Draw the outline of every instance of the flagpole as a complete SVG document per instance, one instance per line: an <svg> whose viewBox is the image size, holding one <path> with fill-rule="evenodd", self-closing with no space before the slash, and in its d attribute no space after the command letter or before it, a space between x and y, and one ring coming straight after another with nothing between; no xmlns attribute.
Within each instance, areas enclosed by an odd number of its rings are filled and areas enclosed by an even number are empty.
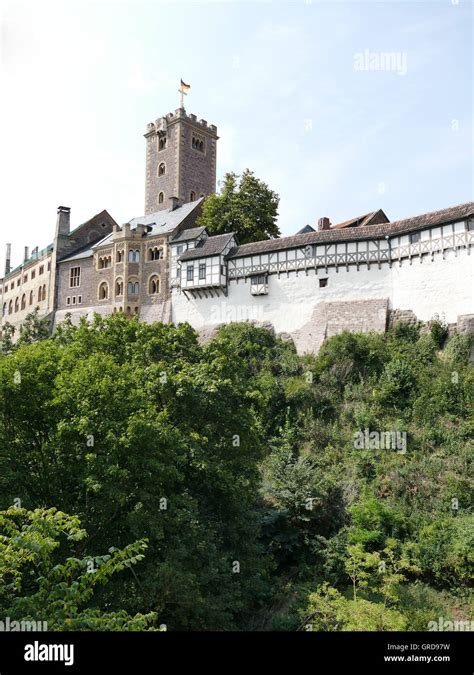
<svg viewBox="0 0 474 675"><path fill-rule="evenodd" d="M183 97L187 94L181 86L178 90L178 93L180 93L180 106L183 110L184 108L184 99Z"/></svg>

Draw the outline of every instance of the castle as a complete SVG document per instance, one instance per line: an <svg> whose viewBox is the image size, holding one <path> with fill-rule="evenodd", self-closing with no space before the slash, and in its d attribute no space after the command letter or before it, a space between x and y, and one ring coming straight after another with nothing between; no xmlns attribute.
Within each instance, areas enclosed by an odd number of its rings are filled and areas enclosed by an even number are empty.
<svg viewBox="0 0 474 675"><path fill-rule="evenodd" d="M11 246L7 245L5 276L0 280L1 326L8 322L16 328L16 336L27 315L35 309L55 326L69 314L74 324L82 318L121 312L147 322L188 322L206 337L220 324L235 321L251 321L267 325L294 342L299 353L317 351L325 338L343 331L382 331L396 318L427 321L439 314L458 331L472 331L474 322L472 246L474 242L474 202L393 222L379 209L333 226L327 217L319 218L316 228L307 226L291 236L240 245L233 233L211 236L198 223L204 198L216 190L217 127L180 108L148 125L145 132L146 146L145 214L119 226L105 209L71 231L70 208L59 206L53 243L41 250L25 251L23 263L11 270Z"/></svg>

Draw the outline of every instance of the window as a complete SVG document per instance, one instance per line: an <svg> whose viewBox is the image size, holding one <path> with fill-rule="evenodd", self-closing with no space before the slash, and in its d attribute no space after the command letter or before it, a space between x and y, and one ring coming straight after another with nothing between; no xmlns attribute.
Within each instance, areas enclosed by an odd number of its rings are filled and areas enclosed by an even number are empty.
<svg viewBox="0 0 474 675"><path fill-rule="evenodd" d="M257 285L266 284L266 276L264 275L256 275L251 277L251 285Z"/></svg>
<svg viewBox="0 0 474 675"><path fill-rule="evenodd" d="M29 305L32 305L33 303L34 298L33 294L33 290L30 291L29 300Z"/></svg>
<svg viewBox="0 0 474 675"><path fill-rule="evenodd" d="M80 285L80 267L72 267L70 271L70 282L69 286L72 288L73 287L79 287Z"/></svg>
<svg viewBox="0 0 474 675"><path fill-rule="evenodd" d="M202 279L206 279L206 263L200 263L199 266L199 279L202 280Z"/></svg>
<svg viewBox="0 0 474 675"><path fill-rule="evenodd" d="M140 258L140 254L139 250L134 250L130 249L129 251L128 260L129 258L129 263L138 263Z"/></svg>
<svg viewBox="0 0 474 675"><path fill-rule="evenodd" d="M158 146L158 150L160 151L166 149L167 141L167 140L166 136L161 136L160 138L159 136Z"/></svg>
<svg viewBox="0 0 474 675"><path fill-rule="evenodd" d="M11 282L10 289L11 290L15 289L14 288L14 282Z"/></svg>
<svg viewBox="0 0 474 675"><path fill-rule="evenodd" d="M177 266L176 271L176 277L179 278L180 278L181 274L181 270L179 266Z"/></svg>
<svg viewBox="0 0 474 675"><path fill-rule="evenodd" d="M123 281L122 279L118 279L116 280L115 289L115 295L118 296L122 296L123 294Z"/></svg>
<svg viewBox="0 0 474 675"><path fill-rule="evenodd" d="M193 191L191 191L190 196L190 200L191 202L196 200L196 193Z"/></svg>
<svg viewBox="0 0 474 675"><path fill-rule="evenodd" d="M36 275L36 271L34 269L31 273L31 279L34 279Z"/></svg>
<svg viewBox="0 0 474 675"><path fill-rule="evenodd" d="M19 311L19 299L18 296L15 300L15 312Z"/></svg>
<svg viewBox="0 0 474 675"><path fill-rule="evenodd" d="M39 268L39 273L41 276L44 272L44 265L41 265Z"/></svg>
<svg viewBox="0 0 474 675"><path fill-rule="evenodd" d="M50 271L51 267L51 263L52 262L48 261L47 266L47 270Z"/></svg>
<svg viewBox="0 0 474 675"><path fill-rule="evenodd" d="M26 294L23 294L21 301L21 308L23 311L26 307Z"/></svg>
<svg viewBox="0 0 474 675"><path fill-rule="evenodd" d="M327 286L328 282L328 278L320 278L319 281L319 287L322 288Z"/></svg>
<svg viewBox="0 0 474 675"><path fill-rule="evenodd" d="M421 233L419 232L414 232L416 233L411 233L409 239L411 244L415 243L419 241L420 241L421 235Z"/></svg>
<svg viewBox="0 0 474 675"><path fill-rule="evenodd" d="M116 255L117 257L117 262L123 262L123 251L119 250Z"/></svg>
<svg viewBox="0 0 474 675"><path fill-rule="evenodd" d="M164 254L163 247L153 247L155 248L150 248L149 251L148 258L150 261L155 260L163 259L164 258Z"/></svg>
<svg viewBox="0 0 474 675"><path fill-rule="evenodd" d="M164 162L161 162L158 167L158 176L161 176L165 175L166 171L166 167Z"/></svg>
<svg viewBox="0 0 474 675"><path fill-rule="evenodd" d="M138 295L139 291L139 285L138 281L129 281L128 284L128 295Z"/></svg>
<svg viewBox="0 0 474 675"><path fill-rule="evenodd" d="M28 274L25 274L23 278L23 283L26 283L28 280Z"/></svg>
<svg viewBox="0 0 474 675"><path fill-rule="evenodd" d="M193 135L192 140L192 148L197 150L201 152L204 152L204 140L200 139Z"/></svg>
<svg viewBox="0 0 474 675"><path fill-rule="evenodd" d="M82 297L80 294L77 299L77 303L80 304L82 304Z"/></svg>
<svg viewBox="0 0 474 675"><path fill-rule="evenodd" d="M194 277L194 266L192 265L188 265L187 268L187 280L189 281L193 281Z"/></svg>
<svg viewBox="0 0 474 675"><path fill-rule="evenodd" d="M161 204L164 202L164 193L162 192L160 192L158 196L158 203Z"/></svg>
<svg viewBox="0 0 474 675"><path fill-rule="evenodd" d="M470 231L474 231L474 219L469 219L467 222L467 230Z"/></svg>
<svg viewBox="0 0 474 675"><path fill-rule="evenodd" d="M99 300L109 299L108 298L108 285L106 282L102 282L99 286L98 296Z"/></svg>
<svg viewBox="0 0 474 675"><path fill-rule="evenodd" d="M8 314L12 314L13 310L13 302L14 301L10 300L8 308Z"/></svg>
<svg viewBox="0 0 474 675"><path fill-rule="evenodd" d="M2 316L5 316L7 312L7 303L4 303L3 306L2 312Z"/></svg>
<svg viewBox="0 0 474 675"><path fill-rule="evenodd" d="M155 275L150 278L149 285L149 293L152 294L158 294L160 291L160 282L159 277Z"/></svg>
<svg viewBox="0 0 474 675"><path fill-rule="evenodd" d="M17 280L17 287L20 286L21 280L19 277Z"/></svg>
<svg viewBox="0 0 474 675"><path fill-rule="evenodd" d="M177 255L180 255L183 251L184 247L183 245L179 245L177 248Z"/></svg>
<svg viewBox="0 0 474 675"><path fill-rule="evenodd" d="M66 304L69 305L71 304L71 298L72 297L68 296L66 298Z"/></svg>
<svg viewBox="0 0 474 675"><path fill-rule="evenodd" d="M73 296L72 299L72 304L75 305L76 303L76 296Z"/></svg>

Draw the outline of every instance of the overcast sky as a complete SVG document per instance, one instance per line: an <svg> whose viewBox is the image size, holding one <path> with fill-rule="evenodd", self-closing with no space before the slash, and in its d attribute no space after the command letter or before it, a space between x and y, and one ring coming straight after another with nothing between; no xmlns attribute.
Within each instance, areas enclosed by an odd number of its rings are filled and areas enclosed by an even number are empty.
<svg viewBox="0 0 474 675"><path fill-rule="evenodd" d="M73 227L106 208L120 224L144 212L145 124L178 107L180 76L191 85L185 108L218 127L218 176L249 167L281 196L279 226L288 235L326 215L335 223L382 207L391 220L442 208L473 199L472 130L472 4L463 0L378 2L295 0L291 2L156 2L10 2L2 2L1 61L1 125L0 274L3 270L5 242L13 243L13 264L20 263L24 245L43 247L53 239L57 205L70 206Z"/></svg>

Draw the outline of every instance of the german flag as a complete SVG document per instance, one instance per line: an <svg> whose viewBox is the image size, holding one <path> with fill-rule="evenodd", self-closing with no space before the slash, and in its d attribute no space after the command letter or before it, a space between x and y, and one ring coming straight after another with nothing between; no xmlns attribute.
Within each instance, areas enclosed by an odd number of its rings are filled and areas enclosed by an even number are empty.
<svg viewBox="0 0 474 675"><path fill-rule="evenodd" d="M184 89L189 89L191 88L189 84L186 84L181 78L181 88Z"/></svg>

